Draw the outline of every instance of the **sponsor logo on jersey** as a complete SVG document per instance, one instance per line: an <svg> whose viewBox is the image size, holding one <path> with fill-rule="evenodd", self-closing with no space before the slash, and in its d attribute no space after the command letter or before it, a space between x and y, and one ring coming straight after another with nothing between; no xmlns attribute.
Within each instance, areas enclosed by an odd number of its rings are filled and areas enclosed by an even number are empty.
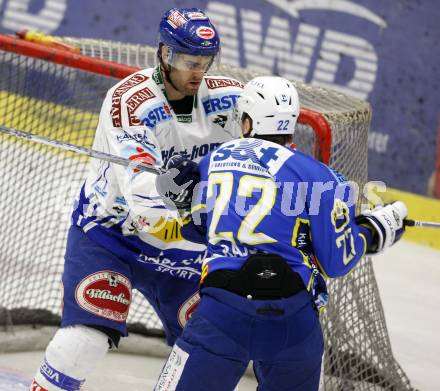
<svg viewBox="0 0 440 391"><path fill-rule="evenodd" d="M137 259L138 262L154 266L156 271L169 274L173 276L189 280L199 276L201 274L199 265L201 265L206 256L207 252L206 250L195 258L180 260L173 260L166 257L162 250L159 255L151 257L144 254L140 254Z"/></svg>
<svg viewBox="0 0 440 391"><path fill-rule="evenodd" d="M171 112L170 108L167 104L163 102L150 107L149 106L148 110L140 115L141 122L146 126L151 129L155 128L157 124L169 121L173 118Z"/></svg>
<svg viewBox="0 0 440 391"><path fill-rule="evenodd" d="M155 97L154 93L147 87L146 87L136 92L128 98L126 102L128 114L129 125L132 126L141 125L141 121L134 113L139 106L146 101Z"/></svg>
<svg viewBox="0 0 440 391"><path fill-rule="evenodd" d="M177 120L178 122L183 123L192 123L192 114L178 114L177 116L176 114Z"/></svg>
<svg viewBox="0 0 440 391"><path fill-rule="evenodd" d="M217 115L213 121L213 123L214 123L222 127L223 128L225 127L227 120L227 116L223 115Z"/></svg>
<svg viewBox="0 0 440 391"><path fill-rule="evenodd" d="M142 163L148 165L155 165L155 164L157 160L154 156L140 147L137 147L136 150L137 154L130 155L128 158L130 161L135 162ZM140 169L135 168L134 167L133 172L140 172Z"/></svg>
<svg viewBox="0 0 440 391"><path fill-rule="evenodd" d="M48 391L47 389L38 384L36 380L34 379L30 387L30 391Z"/></svg>
<svg viewBox="0 0 440 391"><path fill-rule="evenodd" d="M145 132L143 133L138 133L132 134L125 132L123 132L123 133L117 136L116 137L117 141L121 143L126 142L134 141L143 145L151 147L155 149L156 145L150 142L149 143L149 138L147 134Z"/></svg>
<svg viewBox="0 0 440 391"><path fill-rule="evenodd" d="M112 105L111 112L112 122L114 127L122 127L121 112L121 97L128 91L132 88L149 79L147 76L140 74L135 74L124 82L118 87L114 91L112 97Z"/></svg>
<svg viewBox="0 0 440 391"><path fill-rule="evenodd" d="M252 142L248 142L247 140L242 142L229 144L222 147L216 150L213 157L213 161L223 161L231 158L235 160L243 161L250 160L257 165L259 163L259 159L256 152L256 148L260 146L263 143L259 140Z"/></svg>
<svg viewBox="0 0 440 391"><path fill-rule="evenodd" d="M40 372L44 377L47 381L59 388L64 390L71 391L79 391L81 387L84 383L86 379L80 380L74 379L50 366L45 358L44 361L40 368Z"/></svg>
<svg viewBox="0 0 440 391"><path fill-rule="evenodd" d="M119 322L124 322L127 318L129 308L131 301L131 283L125 276L119 273L104 270L89 275L82 280L78 285L75 292L75 299L79 306L85 310L101 317Z"/></svg>
<svg viewBox="0 0 440 391"><path fill-rule="evenodd" d="M232 109L237 100L239 96L238 94L220 94L216 95L202 99L202 102L205 113L208 115L214 114L214 113L227 111Z"/></svg>
<svg viewBox="0 0 440 391"><path fill-rule="evenodd" d="M273 147L269 146L265 147L262 146L263 142L262 140L240 140L240 141L225 145L219 148L214 152L210 168L214 169L219 168L234 167L263 172L267 172L271 163L279 159L280 148ZM243 164L238 164L239 162L243 162Z"/></svg>
<svg viewBox="0 0 440 391"><path fill-rule="evenodd" d="M176 151L175 147L172 147L168 150L162 150L162 160L164 161L165 165L169 159L173 156L177 155L181 155L187 159L194 160L198 158L206 155L210 152L218 148L222 143L209 143L198 145L194 145L189 152L187 149Z"/></svg>
<svg viewBox="0 0 440 391"><path fill-rule="evenodd" d="M211 39L215 37L215 33L214 29L208 26L200 26L196 31L196 35L201 38L204 39Z"/></svg>
<svg viewBox="0 0 440 391"><path fill-rule="evenodd" d="M311 243L310 238L310 220L301 218L297 218L295 224L292 237L292 246L301 250L308 250L306 248L310 247Z"/></svg>
<svg viewBox="0 0 440 391"><path fill-rule="evenodd" d="M178 314L178 319L179 325L183 328L192 315L193 313L196 309L200 302L200 296L198 292L196 292L190 297L179 307Z"/></svg>
<svg viewBox="0 0 440 391"><path fill-rule="evenodd" d="M233 79L223 79L217 78L205 77L204 79L207 85L208 89L214 89L228 87L237 87L242 88L244 87L242 83L237 80Z"/></svg>
<svg viewBox="0 0 440 391"><path fill-rule="evenodd" d="M167 16L167 21L172 27L177 28L182 25L186 23L187 21L183 14L176 10L175 10Z"/></svg>

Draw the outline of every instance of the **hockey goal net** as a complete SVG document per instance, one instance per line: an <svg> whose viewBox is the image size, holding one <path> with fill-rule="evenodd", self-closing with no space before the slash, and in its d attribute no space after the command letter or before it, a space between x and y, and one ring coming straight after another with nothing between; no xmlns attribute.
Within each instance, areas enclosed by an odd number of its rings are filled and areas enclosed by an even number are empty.
<svg viewBox="0 0 440 391"><path fill-rule="evenodd" d="M72 203L85 176L88 160L65 151L0 135L1 166L0 215L0 325L7 327L22 324L58 324L61 312L61 278L64 250ZM85 39L61 38L63 42L78 48L79 53L5 36L0 36L0 125L26 131L83 146L91 147L101 104L107 90L120 79L139 69L154 66L156 53L151 47ZM411 390L409 380L393 357L377 285L370 260L366 257L349 276L330 281L331 303L322 319L325 336L325 390ZM361 191L367 179L367 137L371 114L370 106L365 102L337 92L296 82L302 107L294 140L298 149L315 156L359 184ZM128 320L130 332L160 335L160 322L143 297L135 292ZM215 73L236 78L244 82L257 75L249 70L223 65Z"/></svg>

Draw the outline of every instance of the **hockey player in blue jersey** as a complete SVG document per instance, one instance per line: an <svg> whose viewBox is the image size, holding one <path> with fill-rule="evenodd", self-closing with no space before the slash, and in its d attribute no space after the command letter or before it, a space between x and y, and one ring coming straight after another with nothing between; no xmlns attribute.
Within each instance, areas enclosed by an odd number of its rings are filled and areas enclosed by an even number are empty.
<svg viewBox="0 0 440 391"><path fill-rule="evenodd" d="M170 202L178 208L185 208L185 203L175 194L168 194L167 205L163 202L161 190L156 188L156 175L138 170L134 167L127 168L93 159L85 181L79 193L72 217L72 224L68 236L63 277L64 294L61 326L47 348L45 358L31 386L31 390L78 390L96 365L102 360L110 345L117 346L121 336L127 336L126 322L135 289L147 299L162 321L168 343L172 345L199 300L198 289L202 260L206 254L206 245L184 240L180 234L180 213L167 207ZM218 32L204 12L195 8L175 8L166 12L160 22L159 30L158 65L152 68L140 70L121 81L109 90L103 103L95 136L93 148L101 151L158 167L174 168L182 174L174 180L198 175L196 162L223 142L237 137L228 120L243 86L240 82L229 77L209 76L205 73L218 58L220 47ZM184 155L187 161L174 161L173 156L178 153Z"/></svg>
<svg viewBox="0 0 440 391"><path fill-rule="evenodd" d="M185 227L184 235L203 238L206 233L209 256L204 262L201 283L201 303L175 344L156 386L155 390L232 391L252 359L259 391L308 391L319 390L323 349L323 340L317 309L319 294L326 292L322 276L337 277L347 274L365 254L382 251L397 241L403 232L403 220L407 214L405 205L401 201L355 218L355 205L350 185L344 178L313 158L284 146L291 142L299 112L298 94L291 82L277 77L258 77L247 83L237 103L236 112L245 138L224 143L200 162L201 182L193 206L193 222Z"/></svg>

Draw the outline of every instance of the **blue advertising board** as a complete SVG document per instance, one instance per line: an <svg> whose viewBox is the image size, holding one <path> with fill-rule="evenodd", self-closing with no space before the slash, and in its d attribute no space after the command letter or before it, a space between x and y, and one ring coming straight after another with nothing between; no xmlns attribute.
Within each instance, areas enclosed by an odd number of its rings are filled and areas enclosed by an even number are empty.
<svg viewBox="0 0 440 391"><path fill-rule="evenodd" d="M26 28L61 35L107 39L152 45L156 45L158 23L164 11L174 6L203 8L210 15L220 31L222 40L222 61L335 89L369 101L373 108L372 128L369 137L369 177L373 180L382 180L389 186L425 195L439 157L438 135L440 106L440 3L436 0L244 0L240 1L186 0L134 0L122 2L114 0L0 0L0 32L9 33Z"/></svg>

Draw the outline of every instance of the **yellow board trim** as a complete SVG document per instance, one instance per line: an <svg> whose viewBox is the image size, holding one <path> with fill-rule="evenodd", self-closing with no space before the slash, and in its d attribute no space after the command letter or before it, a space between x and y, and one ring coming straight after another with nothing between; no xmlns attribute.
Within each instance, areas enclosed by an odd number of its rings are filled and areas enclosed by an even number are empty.
<svg viewBox="0 0 440 391"><path fill-rule="evenodd" d="M440 222L440 200L419 195L391 188L387 188L386 192L380 192L375 191L376 195L382 198L385 203L392 202L398 200L402 201L407 205L409 213L408 218L415 220ZM419 244L424 245L440 250L440 229L430 228L408 227L403 237L404 240L415 242Z"/></svg>
<svg viewBox="0 0 440 391"><path fill-rule="evenodd" d="M0 116L2 125L69 143L86 147L90 147L93 142L99 116L95 113L61 105L38 99L14 94L4 91L0 91ZM15 142L28 145L39 145L11 137L4 136ZM53 148L53 152L58 151Z"/></svg>

